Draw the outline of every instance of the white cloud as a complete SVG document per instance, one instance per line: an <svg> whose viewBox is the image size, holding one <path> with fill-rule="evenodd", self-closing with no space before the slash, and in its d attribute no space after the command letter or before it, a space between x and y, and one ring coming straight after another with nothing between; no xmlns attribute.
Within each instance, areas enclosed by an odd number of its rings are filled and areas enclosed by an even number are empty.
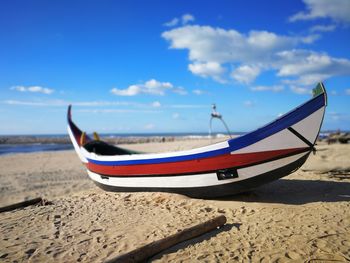
<svg viewBox="0 0 350 263"><path fill-rule="evenodd" d="M329 117L330 115L330 117L333 121L337 121L340 120L341 115L339 113L333 112L329 112L331 113L327 114Z"/></svg>
<svg viewBox="0 0 350 263"><path fill-rule="evenodd" d="M231 73L231 77L241 83L248 84L252 83L260 73L260 69L257 67L256 66L242 65L236 69Z"/></svg>
<svg viewBox="0 0 350 263"><path fill-rule="evenodd" d="M166 95L164 94L168 91L172 91L172 92L184 94L186 92L184 88L180 87L175 87L169 82L161 82L154 79L152 79L142 84L137 84L131 85L127 88L125 89L121 89L113 88L110 92L115 95L122 96L135 96L141 94L162 95Z"/></svg>
<svg viewBox="0 0 350 263"><path fill-rule="evenodd" d="M180 87L176 87L172 89L173 92L180 95L187 95L188 93L184 88L179 86Z"/></svg>
<svg viewBox="0 0 350 263"><path fill-rule="evenodd" d="M31 101L11 100L5 100L0 102L7 105L15 105L30 106L51 107L66 107L70 104L81 107L91 107L112 106L127 106L142 107L146 107L146 105L130 102L126 102L104 101L88 101L82 102L76 101L76 102L60 100L47 100L43 101L39 100L35 101Z"/></svg>
<svg viewBox="0 0 350 263"><path fill-rule="evenodd" d="M330 75L324 74L312 74L308 75L303 75L299 77L297 77L293 79L285 79L281 81L284 83L290 85L312 86L314 86L316 85L316 83L321 82L325 80L330 77Z"/></svg>
<svg viewBox="0 0 350 263"><path fill-rule="evenodd" d="M178 113L173 113L172 118L176 120L180 118L180 114Z"/></svg>
<svg viewBox="0 0 350 263"><path fill-rule="evenodd" d="M100 113L138 113L142 114L155 113L159 113L159 111L153 110L144 110L126 109L78 109L77 112L90 113L95 113L93 114Z"/></svg>
<svg viewBox="0 0 350 263"><path fill-rule="evenodd" d="M138 105L136 103L119 101L85 101L81 102L77 101L79 102L63 102L66 104L71 104L75 106L95 107L106 106L134 106Z"/></svg>
<svg viewBox="0 0 350 263"><path fill-rule="evenodd" d="M34 101L26 101L10 100L6 100L1 102L8 105L13 105L30 106L63 106L63 102L55 103L50 102ZM66 106L68 106L68 102L67 104L64 104Z"/></svg>
<svg viewBox="0 0 350 263"><path fill-rule="evenodd" d="M346 89L345 92L346 95L350 95L350 89Z"/></svg>
<svg viewBox="0 0 350 263"><path fill-rule="evenodd" d="M202 95L206 93L205 91L198 89L194 89L196 90L192 90L192 93L196 95Z"/></svg>
<svg viewBox="0 0 350 263"><path fill-rule="evenodd" d="M285 76L305 74L323 74L327 75L332 74L350 74L350 61L346 59L340 59L331 57L326 54L320 53L304 50L293 50L289 51L285 51L278 54L281 57L284 64L280 68L278 74L280 76Z"/></svg>
<svg viewBox="0 0 350 263"><path fill-rule="evenodd" d="M123 90L115 88L111 89L111 93L115 95L124 96L133 96L138 94L141 93L141 89L136 85L132 85L128 87L129 88Z"/></svg>
<svg viewBox="0 0 350 263"><path fill-rule="evenodd" d="M71 105L75 106L84 107L91 107L112 106L125 106L142 107L146 107L146 105L138 104L139 103L125 102L101 101L87 101L83 102L77 101L76 102L60 100L47 100L43 101L39 100L35 101L31 101L11 100L3 100L5 101L0 101L0 103L2 103L8 105L34 106L37 107L66 107L71 104Z"/></svg>
<svg viewBox="0 0 350 263"><path fill-rule="evenodd" d="M225 70L219 63L215 62L210 62L202 63L196 62L188 65L188 68L193 74L198 75L202 77L211 77L215 80L219 82L223 82L222 75L225 71Z"/></svg>
<svg viewBox="0 0 350 263"><path fill-rule="evenodd" d="M147 124L143 127L145 131L146 130L153 130L156 126L152 123L148 123L150 124Z"/></svg>
<svg viewBox="0 0 350 263"><path fill-rule="evenodd" d="M152 103L152 107L157 108L161 107L161 103L159 101L155 101Z"/></svg>
<svg viewBox="0 0 350 263"><path fill-rule="evenodd" d="M177 49L189 49L189 57L191 61L200 62L214 62L218 63L237 62L245 62L269 59L272 52L282 51L295 46L299 43L304 43L303 38L297 37L281 36L271 32L265 31L251 31L246 35L232 29L228 30L220 28L214 28L209 26L189 25L163 32L161 36L170 42L170 48Z"/></svg>
<svg viewBox="0 0 350 263"><path fill-rule="evenodd" d="M350 121L350 115L347 113L331 112L327 112L326 115L326 117L331 119L332 121L337 122L344 121L342 122L346 121L346 122Z"/></svg>
<svg viewBox="0 0 350 263"><path fill-rule="evenodd" d="M301 42L307 44L311 44L315 42L317 40L321 38L321 35L317 34L312 34L301 38Z"/></svg>
<svg viewBox="0 0 350 263"><path fill-rule="evenodd" d="M174 104L172 105L171 105L166 106L170 108L183 109L195 109L208 108L208 105L192 104Z"/></svg>
<svg viewBox="0 0 350 263"><path fill-rule="evenodd" d="M39 101L32 101L10 100L0 101L0 104L11 105L15 106L19 105L23 106L42 107L67 107L70 103L74 107L78 106L79 107L113 107L117 106L126 107L130 108L131 107L138 109L147 110L151 108L165 108L188 109L199 109L208 108L208 105L198 104L174 104L162 105L159 101L155 101L150 104L145 103L145 104L134 102L112 101L89 101L81 102L57 100ZM117 111L120 109L115 109L107 109L103 111L111 111L115 110ZM149 110L153 112L155 110Z"/></svg>
<svg viewBox="0 0 350 263"><path fill-rule="evenodd" d="M11 100L4 100L6 101L1 101L1 103L9 105L35 106L46 107L66 107L70 104L75 106L84 107L91 107L112 106L129 106L140 107L143 105L141 104L134 103L128 102L124 102L102 101L90 101L80 102L78 101L76 102L60 100L47 100L43 101L39 100L35 101L31 101Z"/></svg>
<svg viewBox="0 0 350 263"><path fill-rule="evenodd" d="M168 27L172 27L177 25L179 23L179 19L178 18L174 18L168 22L164 23L163 25Z"/></svg>
<svg viewBox="0 0 350 263"><path fill-rule="evenodd" d="M307 85L313 85L316 83L337 75L350 75L350 60L341 58L333 58L326 54L322 53L318 53L310 51L304 50L291 50L280 52L278 55L280 58L277 75L281 77L294 77L297 79L289 80L284 80L284 83L288 84Z"/></svg>
<svg viewBox="0 0 350 263"><path fill-rule="evenodd" d="M27 86L29 87L21 86L15 86L10 88L12 89L10 90L15 90L21 92L30 92L35 93L50 94L54 92L54 90L52 89L46 88L39 86Z"/></svg>
<svg viewBox="0 0 350 263"><path fill-rule="evenodd" d="M280 85L274 85L272 86L256 86L249 88L253 91L265 91L280 92L284 90L284 86Z"/></svg>
<svg viewBox="0 0 350 263"><path fill-rule="evenodd" d="M291 85L293 86L290 86L291 91L294 93L303 95L306 94L311 94L311 90L305 87L301 87L295 86Z"/></svg>
<svg viewBox="0 0 350 263"><path fill-rule="evenodd" d="M255 103L249 100L245 101L243 102L245 103L243 103L245 107L252 107L256 104Z"/></svg>
<svg viewBox="0 0 350 263"><path fill-rule="evenodd" d="M332 24L330 25L316 25L310 28L310 31L313 32L330 32L335 30L336 29L336 25Z"/></svg>
<svg viewBox="0 0 350 263"><path fill-rule="evenodd" d="M229 68L235 67L236 69L231 73L231 77L244 84L250 84L264 71L273 69L278 70L283 64L282 58L278 54L287 50L292 50L300 44L308 44L314 42L319 36L317 35L301 36L292 36L278 35L272 32L252 30L246 34L241 33L233 29L226 30L221 28L214 28L209 26L187 25L163 32L162 37L170 42L170 49L187 49L189 52L189 60L192 62L188 65L188 69L194 74L205 78L210 77L219 82L224 83L228 81L226 74Z"/></svg>
<svg viewBox="0 0 350 263"><path fill-rule="evenodd" d="M346 23L350 23L350 0L303 0L306 5L307 11L302 11L297 13L289 18L289 21L294 22L300 20L311 20L321 18L330 18L335 21L340 22Z"/></svg>
<svg viewBox="0 0 350 263"><path fill-rule="evenodd" d="M178 18L176 17L171 20L170 21L163 24L165 26L169 27L173 27L179 24L181 21L182 25L185 25L189 23L189 22L193 22L195 19L193 15L189 14L185 14Z"/></svg>
<svg viewBox="0 0 350 263"><path fill-rule="evenodd" d="M195 19L193 15L189 14L184 14L181 18L183 26L184 25L185 25L189 23L189 22L193 22Z"/></svg>

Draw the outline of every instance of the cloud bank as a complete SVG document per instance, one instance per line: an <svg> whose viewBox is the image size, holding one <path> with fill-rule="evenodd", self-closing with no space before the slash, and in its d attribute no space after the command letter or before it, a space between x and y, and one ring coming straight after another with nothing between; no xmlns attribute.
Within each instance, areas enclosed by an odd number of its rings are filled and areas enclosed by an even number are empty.
<svg viewBox="0 0 350 263"><path fill-rule="evenodd" d="M179 17L176 17L169 21L163 24L163 25L168 27L172 27L176 26L181 23L183 25L185 25L189 23L194 21L195 19L193 15L187 13L178 18Z"/></svg>
<svg viewBox="0 0 350 263"><path fill-rule="evenodd" d="M151 79L141 84L137 84L131 85L127 88L126 89L122 89L114 88L110 90L111 93L118 96L134 96L142 94L146 94L162 96L168 91L182 95L186 95L187 91L182 87L176 87L172 84L169 82L161 82L154 79Z"/></svg>
<svg viewBox="0 0 350 263"><path fill-rule="evenodd" d="M54 92L54 90L52 89L46 88L39 86L27 86L29 87L21 86L15 86L10 89L13 90L21 92L28 92L35 93L50 94Z"/></svg>
<svg viewBox="0 0 350 263"><path fill-rule="evenodd" d="M337 22L346 23L346 24L350 23L350 0L303 0L306 6L307 11L302 11L295 14L288 19L292 22L303 20L311 20L329 18Z"/></svg>
<svg viewBox="0 0 350 263"><path fill-rule="evenodd" d="M311 44L318 40L320 36L314 34L299 36L280 35L272 32L266 31L252 30L245 34L234 29L225 29L217 27L194 25L186 25L169 30L162 33L162 37L169 42L169 49L181 49L188 50L188 60L189 58L188 70L193 74L205 78L211 78L215 81L222 83L235 82L244 85L251 85L262 74L269 71L274 73L278 80L283 84L306 87L334 76L346 75L350 75L350 60L343 58L339 58L333 57L323 52L318 52L306 49ZM333 30L333 27L323 27L319 26L313 31L320 31ZM266 90L276 91L276 89L259 89ZM296 91L295 87L291 91Z"/></svg>

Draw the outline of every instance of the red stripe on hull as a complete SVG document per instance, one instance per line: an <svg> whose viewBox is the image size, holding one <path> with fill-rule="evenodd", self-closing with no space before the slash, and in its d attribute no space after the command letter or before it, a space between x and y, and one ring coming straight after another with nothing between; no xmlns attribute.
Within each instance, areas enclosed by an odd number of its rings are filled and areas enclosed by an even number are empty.
<svg viewBox="0 0 350 263"><path fill-rule="evenodd" d="M154 164L128 165L120 166L109 166L87 163L87 168L91 171L95 173L111 176L132 176L155 175L180 174L187 174L204 172L247 165L260 162L282 156L303 151L308 148L296 148L292 149L287 149L261 152L237 154L227 154L214 157L198 159L194 160L177 162Z"/></svg>

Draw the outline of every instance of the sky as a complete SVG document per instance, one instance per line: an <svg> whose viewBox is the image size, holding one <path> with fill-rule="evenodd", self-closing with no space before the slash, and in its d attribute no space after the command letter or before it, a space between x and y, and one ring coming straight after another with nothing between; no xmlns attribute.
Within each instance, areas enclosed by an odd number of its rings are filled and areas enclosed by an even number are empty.
<svg viewBox="0 0 350 263"><path fill-rule="evenodd" d="M116 1L98 0L70 1L5 0L0 3L0 134L66 134L66 111L69 104L73 104L73 119L80 128L88 132L113 133L149 133L208 132L211 106L214 102L232 132L247 132L274 120L278 116L291 110L311 98L311 90L320 81L324 81L328 94L328 104L322 130L350 129L350 0L272 0L260 1L244 0L188 1L182 0ZM219 121L213 121L213 132L220 132L225 129Z"/></svg>

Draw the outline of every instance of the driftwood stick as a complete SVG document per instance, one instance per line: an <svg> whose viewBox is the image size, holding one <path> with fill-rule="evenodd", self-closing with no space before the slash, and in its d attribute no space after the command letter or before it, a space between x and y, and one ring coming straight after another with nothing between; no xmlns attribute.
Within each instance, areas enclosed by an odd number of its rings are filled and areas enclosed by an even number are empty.
<svg viewBox="0 0 350 263"><path fill-rule="evenodd" d="M42 202L44 200L40 197L32 199L17 203L9 205L4 207L0 207L0 213L3 212L11 211L19 208L23 208L28 206L37 204Z"/></svg>
<svg viewBox="0 0 350 263"><path fill-rule="evenodd" d="M177 233L159 240L153 242L121 255L106 261L105 263L131 263L142 262L151 257L159 253L164 250L184 241L197 237L203 234L222 226L226 223L226 216L222 215L202 223L189 228L183 230Z"/></svg>

